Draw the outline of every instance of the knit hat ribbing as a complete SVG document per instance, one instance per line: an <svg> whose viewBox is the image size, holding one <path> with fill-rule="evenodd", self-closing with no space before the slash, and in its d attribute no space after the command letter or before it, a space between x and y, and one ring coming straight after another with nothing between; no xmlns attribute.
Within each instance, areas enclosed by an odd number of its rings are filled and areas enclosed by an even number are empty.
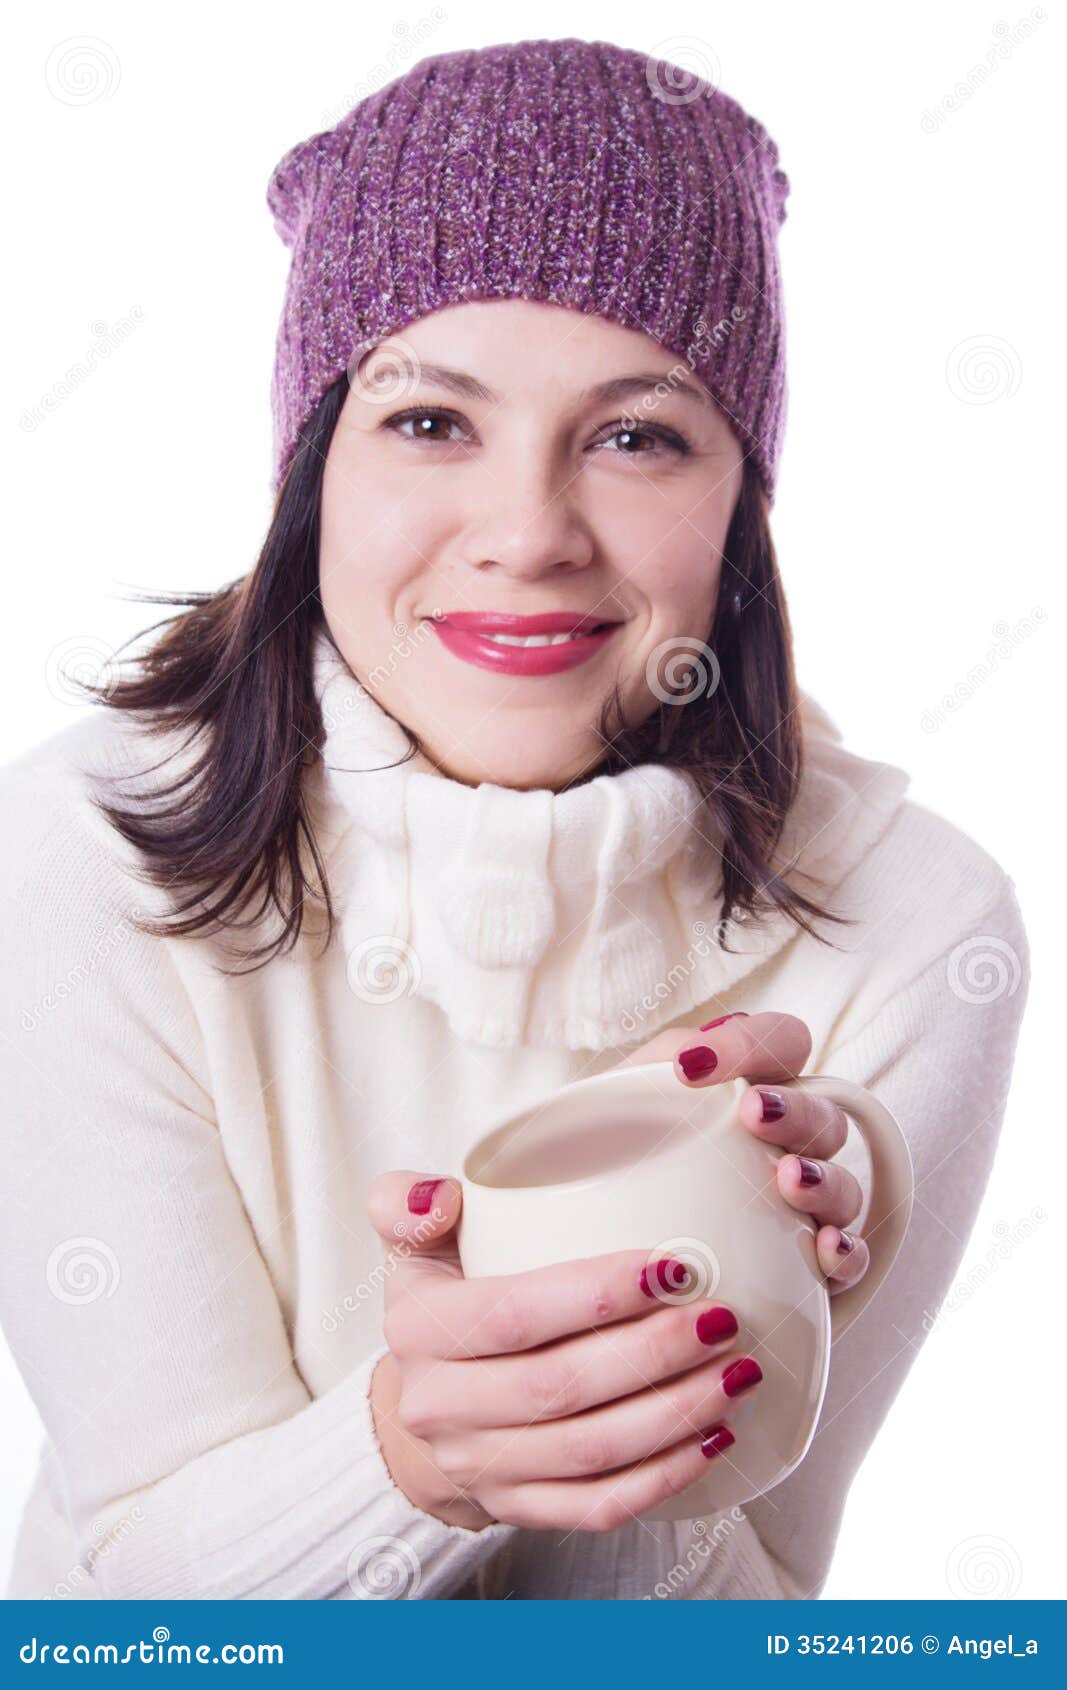
<svg viewBox="0 0 1067 1690"><path fill-rule="evenodd" d="M776 242L790 186L767 131L721 90L674 65L603 41L530 40L428 57L354 107L337 125L290 148L273 171L266 196L277 231L292 254L271 384L275 491L280 486L313 411L328 387L376 343L435 310L468 300L519 297L594 313L648 334L681 358L718 401L772 500L786 409L784 314Z"/></svg>

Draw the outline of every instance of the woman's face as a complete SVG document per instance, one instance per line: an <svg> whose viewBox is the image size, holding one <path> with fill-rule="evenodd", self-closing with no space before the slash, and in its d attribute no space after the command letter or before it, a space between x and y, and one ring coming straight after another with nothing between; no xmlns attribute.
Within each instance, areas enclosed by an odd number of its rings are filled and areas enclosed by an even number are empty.
<svg viewBox="0 0 1067 1690"><path fill-rule="evenodd" d="M742 451L725 418L688 367L649 336L573 310L521 300L467 302L424 317L382 343L355 368L324 467L319 585L328 627L348 666L385 709L415 733L438 770L462 782L557 790L592 771L605 754L594 724L617 682L630 728L641 724L667 694L664 678L706 640L714 612L725 538L742 483ZM550 647L520 648L459 627L455 617L534 617L547 613L613 628Z"/></svg>

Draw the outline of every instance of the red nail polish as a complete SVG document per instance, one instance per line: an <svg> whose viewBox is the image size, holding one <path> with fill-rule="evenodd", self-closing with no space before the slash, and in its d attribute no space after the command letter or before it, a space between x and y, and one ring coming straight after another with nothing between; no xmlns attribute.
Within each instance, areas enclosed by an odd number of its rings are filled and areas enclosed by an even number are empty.
<svg viewBox="0 0 1067 1690"><path fill-rule="evenodd" d="M699 1078L711 1072L717 1067L718 1061L717 1054L708 1046L694 1046L679 1052L678 1061L687 1079Z"/></svg>
<svg viewBox="0 0 1067 1690"><path fill-rule="evenodd" d="M786 1102L779 1092L757 1088L761 1103L761 1121L778 1121L786 1114Z"/></svg>
<svg viewBox="0 0 1067 1690"><path fill-rule="evenodd" d="M725 1424L719 1423L709 1429L707 1433L702 1436L700 1448L702 1453L706 1458L710 1459L729 1448L736 1441L733 1433Z"/></svg>
<svg viewBox="0 0 1067 1690"><path fill-rule="evenodd" d="M821 1183L823 1176L822 1170L817 1163L803 1157L798 1157L801 1183L806 1186L811 1186Z"/></svg>
<svg viewBox="0 0 1067 1690"><path fill-rule="evenodd" d="M675 1258L664 1258L642 1268L639 1278L640 1289L650 1298L657 1294L649 1277L661 1291L682 1290L689 1282L689 1271L685 1264Z"/></svg>
<svg viewBox="0 0 1067 1690"><path fill-rule="evenodd" d="M851 1253L855 1246L855 1239L846 1233L841 1231L837 1248L837 1253L844 1255Z"/></svg>
<svg viewBox="0 0 1067 1690"><path fill-rule="evenodd" d="M418 1214L426 1214L430 1210L436 1190L443 1182L443 1178L418 1182L412 1185L407 1194L407 1205L410 1212Z"/></svg>
<svg viewBox="0 0 1067 1690"><path fill-rule="evenodd" d="M738 1323L732 1312L725 1307L717 1306L700 1312L695 1324L696 1335L701 1342L710 1345L720 1343L736 1334L738 1330Z"/></svg>
<svg viewBox="0 0 1067 1690"><path fill-rule="evenodd" d="M710 1030L723 1024L730 1019L735 1018L747 1018L748 1012L742 1012L731 1012L715 1019L706 1024L702 1024L699 1030Z"/></svg>
<svg viewBox="0 0 1067 1690"><path fill-rule="evenodd" d="M728 1397L735 1397L758 1383L763 1377L762 1370L757 1362L751 1357L746 1357L729 1364L722 1377L722 1388Z"/></svg>

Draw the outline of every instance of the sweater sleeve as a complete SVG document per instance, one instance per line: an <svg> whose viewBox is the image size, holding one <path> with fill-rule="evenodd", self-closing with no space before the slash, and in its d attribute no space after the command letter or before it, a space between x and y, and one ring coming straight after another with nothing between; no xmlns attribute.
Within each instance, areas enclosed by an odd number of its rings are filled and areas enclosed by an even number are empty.
<svg viewBox="0 0 1067 1690"><path fill-rule="evenodd" d="M128 919L130 889L81 815L48 803L48 793L17 792L0 854L9 899L3 964L2 1151L8 1194L0 1278L0 1324L45 1425L47 1482L100 1596L107 1598L342 1598L451 1595L515 1529L495 1522L479 1532L449 1525L413 1506L391 1478L376 1439L368 1391L381 1348L315 1400L297 1370L278 1298L226 1157L212 1110L198 1025L166 940L137 933Z"/></svg>
<svg viewBox="0 0 1067 1690"><path fill-rule="evenodd" d="M819 1057L819 1070L850 1079L874 1092L894 1114L908 1139L914 1165L916 1198L906 1239L895 1264L870 1305L833 1347L828 1388L814 1443L798 1469L771 1493L744 1506L747 1528L739 1533L740 1581L728 1574L715 1596L807 1598L818 1595L825 1583L850 1484L902 1385L958 1270L989 1176L1007 1104L1017 1038L1028 992L1029 948L1013 884L1005 875L992 902L954 947L948 947L843 1043L831 1043Z"/></svg>

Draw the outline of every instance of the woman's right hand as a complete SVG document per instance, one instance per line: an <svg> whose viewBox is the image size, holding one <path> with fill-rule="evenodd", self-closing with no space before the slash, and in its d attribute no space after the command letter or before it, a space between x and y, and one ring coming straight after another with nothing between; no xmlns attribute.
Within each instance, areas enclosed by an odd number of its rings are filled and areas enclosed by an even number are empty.
<svg viewBox="0 0 1067 1690"><path fill-rule="evenodd" d="M684 1301L687 1285L641 1250L618 1251L510 1275L468 1280L463 1276L454 1235L462 1201L460 1182L396 1169L376 1176L367 1193L367 1210L391 1257L385 1292L384 1338L390 1349L376 1367L370 1391L376 1432L392 1478L418 1508L471 1530L499 1521L535 1529L600 1532L614 1530L698 1480L712 1458L735 1442L727 1420L731 1399L757 1385L762 1375L755 1360L730 1352L738 1326L733 1312L710 1299Z"/></svg>

